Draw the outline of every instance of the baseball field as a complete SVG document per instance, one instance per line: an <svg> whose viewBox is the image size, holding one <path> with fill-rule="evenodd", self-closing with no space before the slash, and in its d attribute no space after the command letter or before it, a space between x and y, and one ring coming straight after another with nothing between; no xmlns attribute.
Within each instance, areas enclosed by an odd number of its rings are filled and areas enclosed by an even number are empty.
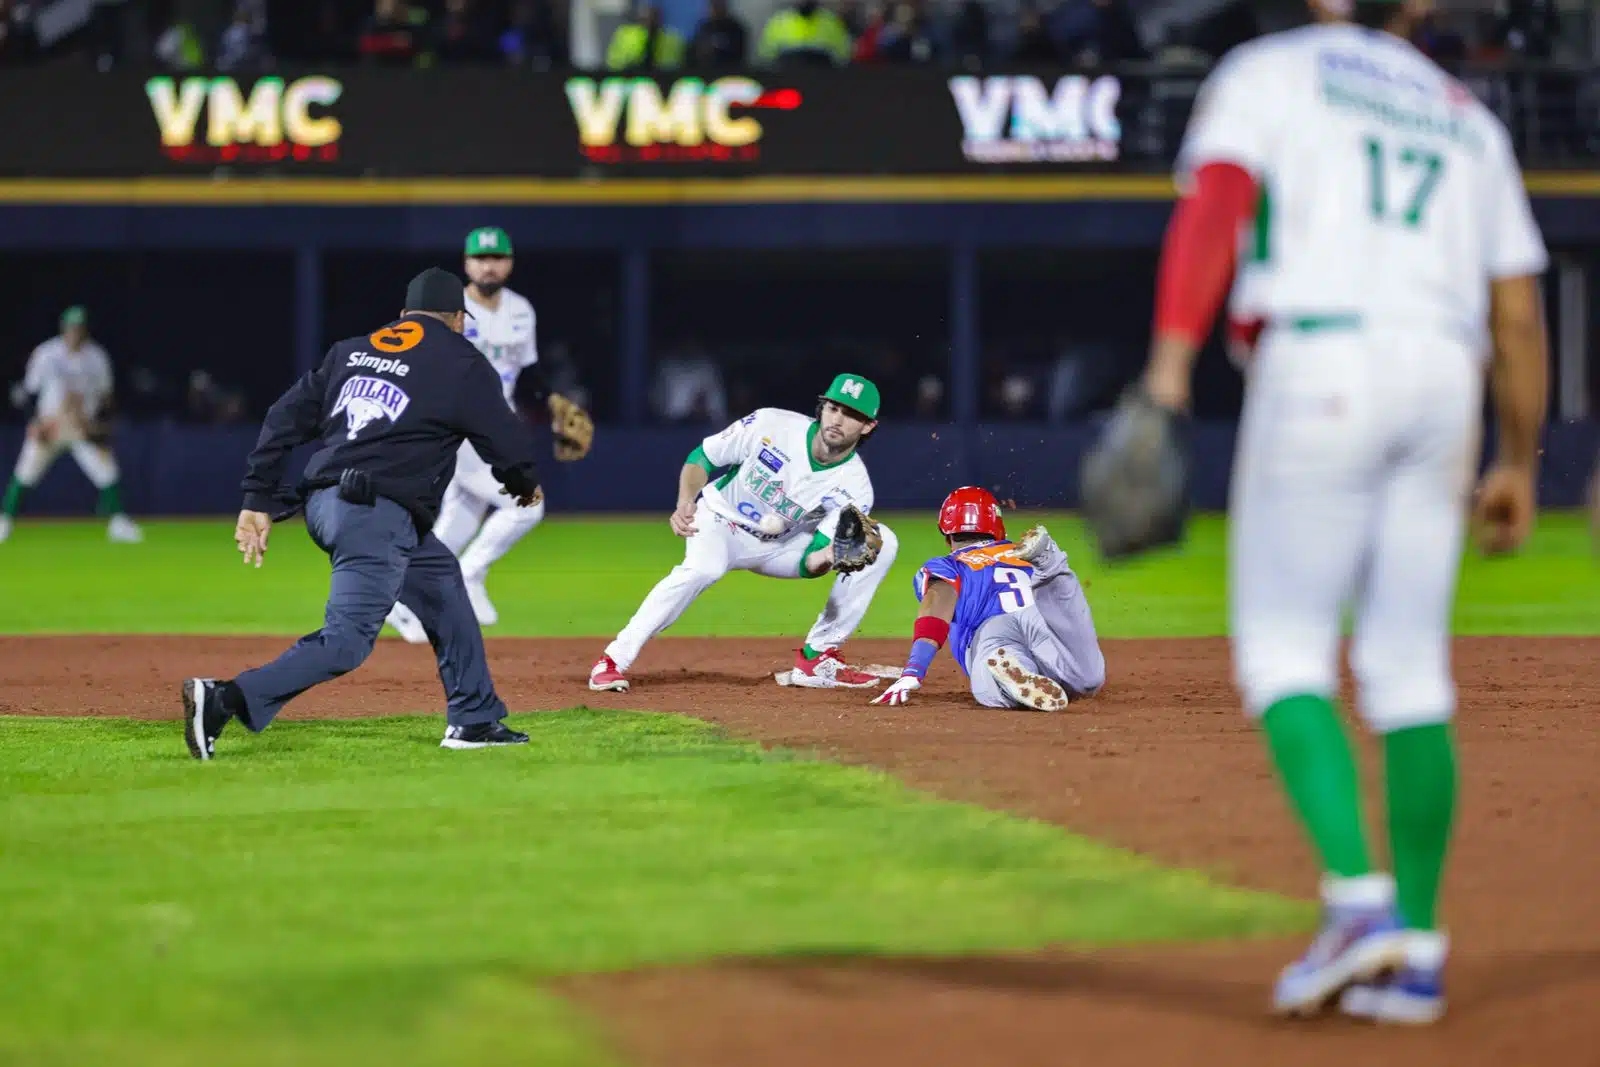
<svg viewBox="0 0 1600 1067"><path fill-rule="evenodd" d="M1451 1015L1430 1031L1381 1032L1338 1020L1279 1024L1264 1013L1270 978L1315 926L1315 867L1278 792L1259 738L1237 711L1227 660L1222 520L1199 519L1184 549L1115 569L1100 565L1071 516L1011 513L1012 533L1046 520L1082 575L1108 652L1107 690L1054 716L975 707L946 653L911 707L872 708L861 691L803 691L774 685L826 595L825 584L730 575L643 653L628 695L588 693L587 666L682 550L662 518L547 521L489 575L501 622L488 633L491 669L530 745L475 753L441 750L442 701L430 652L387 635L361 670L306 695L260 737L230 729L209 765L190 760L180 735L178 684L186 675L229 675L269 658L320 622L328 565L295 523L276 529L264 569L240 566L227 521L147 523L145 545L108 545L99 524L24 522L0 555L0 1065L334 1064L691 1067L910 1065L1593 1065L1600 1056L1600 567L1580 517L1547 512L1522 556L1465 562L1457 614L1463 797L1444 913L1453 939ZM910 575L940 544L930 515L888 515L902 553L847 658L898 664L915 609Z"/></svg>

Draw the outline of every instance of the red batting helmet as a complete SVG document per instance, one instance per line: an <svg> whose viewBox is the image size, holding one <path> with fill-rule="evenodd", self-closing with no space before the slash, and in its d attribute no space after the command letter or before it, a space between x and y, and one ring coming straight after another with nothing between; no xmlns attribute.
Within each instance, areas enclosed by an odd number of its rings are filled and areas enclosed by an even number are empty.
<svg viewBox="0 0 1600 1067"><path fill-rule="evenodd" d="M952 491L946 498L940 508L938 526L941 533L947 536L959 533L982 533L997 539L1005 539L1006 534L999 504L992 493L980 487L966 486Z"/></svg>

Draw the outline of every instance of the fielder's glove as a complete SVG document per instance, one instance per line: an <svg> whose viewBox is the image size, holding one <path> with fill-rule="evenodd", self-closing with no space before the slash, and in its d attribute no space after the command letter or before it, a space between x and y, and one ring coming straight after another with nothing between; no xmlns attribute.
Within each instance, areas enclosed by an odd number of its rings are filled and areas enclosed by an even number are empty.
<svg viewBox="0 0 1600 1067"><path fill-rule="evenodd" d="M921 681L914 675L902 675L896 682L869 703L876 705L898 706L907 704L912 693L921 687Z"/></svg>
<svg viewBox="0 0 1600 1067"><path fill-rule="evenodd" d="M853 573L864 569L875 562L883 544L883 537L878 523L852 504L844 507L841 511L832 544L833 548L834 570L841 573Z"/></svg>
<svg viewBox="0 0 1600 1067"><path fill-rule="evenodd" d="M1157 405L1140 386L1125 393L1099 441L1083 459L1081 474L1083 511L1105 557L1111 559L1133 556L1153 548L1177 544L1181 540L1189 508L1188 484L1190 475L1186 416Z"/></svg>
<svg viewBox="0 0 1600 1067"><path fill-rule="evenodd" d="M589 452L593 443L594 424L590 414L562 395L553 393L547 398L552 418L552 431L555 439L553 449L556 458L561 461L573 461L584 458Z"/></svg>

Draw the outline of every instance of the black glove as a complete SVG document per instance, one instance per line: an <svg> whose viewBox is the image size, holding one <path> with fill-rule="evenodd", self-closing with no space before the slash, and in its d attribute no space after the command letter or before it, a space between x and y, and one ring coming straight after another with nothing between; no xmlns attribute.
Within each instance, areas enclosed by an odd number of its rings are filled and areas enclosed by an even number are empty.
<svg viewBox="0 0 1600 1067"><path fill-rule="evenodd" d="M883 544L882 532L877 522L869 517L854 505L846 505L841 511L832 542L835 571L848 574L864 569L876 561Z"/></svg>
<svg viewBox="0 0 1600 1067"><path fill-rule="evenodd" d="M1126 391L1097 443L1085 456L1081 466L1082 511L1106 559L1119 559L1180 542L1190 508L1189 493L1190 464L1187 415L1157 405L1140 386Z"/></svg>
<svg viewBox="0 0 1600 1067"><path fill-rule="evenodd" d="M504 492L514 498L522 506L529 506L537 501L540 488L537 470L531 465L522 465L509 468L492 468L491 474L502 484Z"/></svg>

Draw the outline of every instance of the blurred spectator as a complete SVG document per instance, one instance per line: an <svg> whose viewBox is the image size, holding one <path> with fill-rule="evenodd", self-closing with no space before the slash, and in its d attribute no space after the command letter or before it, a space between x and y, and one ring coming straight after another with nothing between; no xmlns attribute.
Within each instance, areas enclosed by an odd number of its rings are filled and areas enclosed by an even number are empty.
<svg viewBox="0 0 1600 1067"><path fill-rule="evenodd" d="M401 0L375 0L373 14L366 19L358 39L357 50L366 61L377 65L400 66L412 64L422 50L422 31L426 24L427 12L409 7Z"/></svg>
<svg viewBox="0 0 1600 1067"><path fill-rule="evenodd" d="M873 2L864 9L859 6L852 6L849 10L860 19L860 25L850 25L850 30L855 36L852 52L852 61L856 63L871 63L880 59L879 46L886 23L884 7L881 3Z"/></svg>
<svg viewBox="0 0 1600 1067"><path fill-rule="evenodd" d="M1260 35L1260 24L1250 3L1245 0L1231 0L1192 27L1188 44L1218 61L1235 47Z"/></svg>
<svg viewBox="0 0 1600 1067"><path fill-rule="evenodd" d="M445 0L442 18L437 23L431 36L431 53L437 60L447 63L481 63L497 58L499 54L498 44L484 14L473 0Z"/></svg>
<svg viewBox="0 0 1600 1067"><path fill-rule="evenodd" d="M884 60L903 63L924 63L933 61L940 51L931 22L923 5L915 0L896 0L891 17L878 38L877 55Z"/></svg>
<svg viewBox="0 0 1600 1067"><path fill-rule="evenodd" d="M186 401L187 412L191 420L198 423L219 424L237 423L243 420L247 412L243 395L237 391L226 389L214 380L209 373L203 370L195 370L190 376Z"/></svg>
<svg viewBox="0 0 1600 1067"><path fill-rule="evenodd" d="M1467 45L1464 36L1453 29L1441 25L1435 11L1428 11L1418 23L1412 37L1412 44L1430 58L1449 70L1467 56Z"/></svg>
<svg viewBox="0 0 1600 1067"><path fill-rule="evenodd" d="M222 34L219 43L216 63L219 70L228 71L259 66L266 58L266 13L264 0L239 0L232 21Z"/></svg>
<svg viewBox="0 0 1600 1067"><path fill-rule="evenodd" d="M192 23L182 18L175 18L167 23L156 39L153 48L154 57L169 69L186 71L202 68L206 62L206 52L200 36Z"/></svg>
<svg viewBox="0 0 1600 1067"><path fill-rule="evenodd" d="M1039 12L1031 6L1022 8L1019 13L1017 38L1012 58L1018 63L1051 63L1058 60L1059 53L1046 28Z"/></svg>
<svg viewBox="0 0 1600 1067"><path fill-rule="evenodd" d="M1505 13L1498 20L1491 44L1511 54L1534 59L1548 59L1552 57L1554 47L1561 37L1561 15L1553 0L1508 0Z"/></svg>
<svg viewBox="0 0 1600 1067"><path fill-rule="evenodd" d="M1053 36L1061 54L1081 66L1091 67L1146 59L1148 55L1139 34L1137 21L1126 0L1069 0L1053 13Z"/></svg>
<svg viewBox="0 0 1600 1067"><path fill-rule="evenodd" d="M845 65L851 57L851 38L849 30L838 14L814 0L800 0L794 6L780 9L766 22L758 46L758 57L764 63L812 65Z"/></svg>
<svg viewBox="0 0 1600 1067"><path fill-rule="evenodd" d="M510 63L517 65L528 63L543 70L564 63L567 55L564 32L558 24L550 0L516 0L512 6L509 26L499 38L499 48L502 56Z"/></svg>
<svg viewBox="0 0 1600 1067"><path fill-rule="evenodd" d="M727 0L710 0L707 15L697 26L690 44L690 63L700 67L741 65L746 61L748 45L746 26L730 12Z"/></svg>
<svg viewBox="0 0 1600 1067"><path fill-rule="evenodd" d="M29 4L15 0L0 0L0 64L13 64L26 61L37 53L37 43L32 23L32 10Z"/></svg>
<svg viewBox="0 0 1600 1067"><path fill-rule="evenodd" d="M663 25L661 9L654 4L644 3L636 8L632 19L618 26L607 49L606 62L608 70L619 71L675 69L682 64L686 43L677 31Z"/></svg>
<svg viewBox="0 0 1600 1067"><path fill-rule="evenodd" d="M927 374L918 381L914 407L914 417L920 420L937 420L943 417L943 404L946 390L943 380L935 374Z"/></svg>
<svg viewBox="0 0 1600 1067"><path fill-rule="evenodd" d="M685 351L662 360L658 367L651 397L652 408L659 419L671 423L725 423L728 419L728 404L720 370L699 345L691 344Z"/></svg>
<svg viewBox="0 0 1600 1067"><path fill-rule="evenodd" d="M982 0L962 0L955 17L950 36L951 52L957 59L968 65L980 64L990 56L991 49L988 7Z"/></svg>

